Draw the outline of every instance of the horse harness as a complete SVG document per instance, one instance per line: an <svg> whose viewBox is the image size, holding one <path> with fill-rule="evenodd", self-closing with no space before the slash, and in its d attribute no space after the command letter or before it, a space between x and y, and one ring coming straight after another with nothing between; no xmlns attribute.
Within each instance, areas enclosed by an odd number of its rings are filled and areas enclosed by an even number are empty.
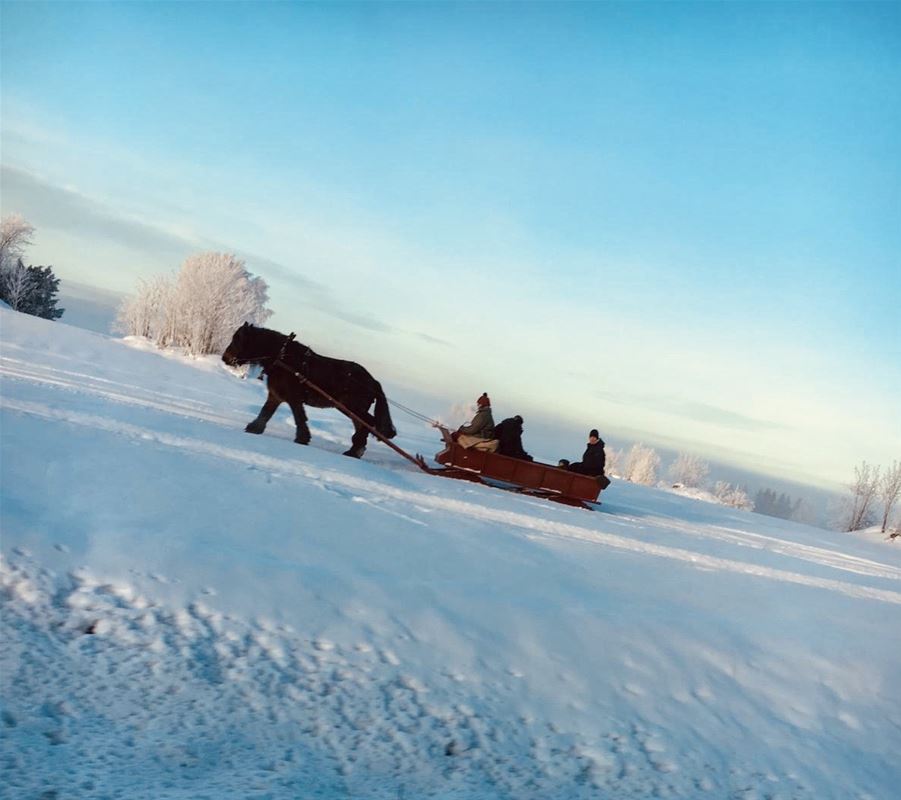
<svg viewBox="0 0 901 800"><path fill-rule="evenodd" d="M414 457L394 444L373 425L318 386L299 370L297 370L285 361L289 344L295 340L295 333L291 332L286 338L276 356L259 356L243 359L243 363L248 363L252 361L273 361L268 367L263 367L265 373L272 367L280 367L290 372L301 384L305 384L331 402L333 406L370 432L374 436L402 456L426 472L434 471L427 466L420 456ZM301 358L301 368L305 367L309 357L313 352L308 345ZM357 383L349 372L345 376L351 381Z"/></svg>
<svg viewBox="0 0 901 800"><path fill-rule="evenodd" d="M311 382L308 376L304 373L308 364L309 356L313 354L312 348L307 346L301 357L300 364L300 369L296 369L286 361L287 349L291 342L295 340L296 334L292 331L285 339L277 355L273 356L258 356L244 359L244 363L255 361L271 360L271 364L263 367L263 373L268 374L273 367L279 367L289 372L302 384L308 384L318 393L327 396L320 388ZM345 376L350 382L360 384L354 380L349 371ZM259 378L262 380L262 373Z"/></svg>
<svg viewBox="0 0 901 800"><path fill-rule="evenodd" d="M278 354L274 358L273 362L271 366L283 368L290 372L302 384L308 383L310 379L299 370L295 370L285 359L287 353L287 349L290 343L295 340L295 333L291 332L285 339ZM301 370L307 366L308 358L312 353L312 350L308 345L301 358ZM267 370L264 366L264 372Z"/></svg>
<svg viewBox="0 0 901 800"><path fill-rule="evenodd" d="M303 385L307 385L313 390L328 400L338 409L370 431L370 433L406 458L414 463L418 463L415 459L392 443L371 424L349 409L342 403L310 380L308 376L297 370L285 361L288 346L295 338L295 333L291 332L285 339L277 356L258 357L252 360L272 359L272 365L263 368L266 373L272 367L279 367L288 371ZM309 357L313 351L308 345L301 358L301 368L305 367ZM346 377L352 381L351 373L347 373Z"/></svg>
<svg viewBox="0 0 901 800"><path fill-rule="evenodd" d="M290 343L295 340L296 333L292 332L285 339L277 355L273 356L265 355L252 356L241 359L240 363L245 364L255 362L271 361L271 363L263 367L263 372L266 373L273 367L280 367L288 371L302 383L308 383L310 379L299 370L297 370L285 360L287 353L287 349ZM308 357L314 352L308 345L301 358L301 369L306 368L308 361Z"/></svg>

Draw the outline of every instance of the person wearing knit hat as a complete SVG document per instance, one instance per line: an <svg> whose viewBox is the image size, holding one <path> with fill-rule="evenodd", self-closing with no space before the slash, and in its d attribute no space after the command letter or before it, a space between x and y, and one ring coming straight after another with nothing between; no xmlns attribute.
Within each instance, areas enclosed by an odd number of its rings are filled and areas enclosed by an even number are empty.
<svg viewBox="0 0 901 800"><path fill-rule="evenodd" d="M570 464L566 467L567 470L600 478L604 476L605 461L604 442L600 437L597 429L591 429L588 436L588 443L581 461Z"/></svg>
<svg viewBox="0 0 901 800"><path fill-rule="evenodd" d="M494 434L494 425L489 396L483 392L476 402L478 410L470 423L459 428L453 436L454 440L463 447L468 448L472 447L494 453L498 446L498 442Z"/></svg>

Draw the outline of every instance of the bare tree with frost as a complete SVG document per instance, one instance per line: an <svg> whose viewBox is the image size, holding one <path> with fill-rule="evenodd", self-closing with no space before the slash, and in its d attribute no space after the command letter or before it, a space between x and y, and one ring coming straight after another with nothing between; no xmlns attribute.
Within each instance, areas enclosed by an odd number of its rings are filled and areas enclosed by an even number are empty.
<svg viewBox="0 0 901 800"><path fill-rule="evenodd" d="M34 288L34 277L22 260L25 250L32 242L34 227L18 214L10 214L0 219L0 296L13 310L20 310Z"/></svg>
<svg viewBox="0 0 901 800"><path fill-rule="evenodd" d="M668 474L673 482L682 484L683 486L696 488L702 486L709 472L709 464L698 456L686 453L680 453L669 469Z"/></svg>
<svg viewBox="0 0 901 800"><path fill-rule="evenodd" d="M20 311L27 302L35 288L35 276L23 262L21 258L17 258L14 264L4 266L0 273L0 298L10 306L13 310Z"/></svg>
<svg viewBox="0 0 901 800"><path fill-rule="evenodd" d="M226 347L234 330L246 321L256 324L264 322L272 314L265 306L268 299L268 287L262 278L253 276L246 270L245 262L228 253L207 252L190 257L184 262L175 282L174 303L177 319L178 344L194 355L219 352Z"/></svg>
<svg viewBox="0 0 901 800"><path fill-rule="evenodd" d="M754 505L744 489L724 481L717 481L714 487L713 494L723 504L731 507L743 510L753 510Z"/></svg>
<svg viewBox="0 0 901 800"><path fill-rule="evenodd" d="M883 504L883 514L881 532L886 533L893 509L901 492L901 462L896 460L882 475L877 488L879 498Z"/></svg>
<svg viewBox="0 0 901 800"><path fill-rule="evenodd" d="M166 311L173 281L164 276L156 276L146 281L140 280L136 293L124 298L118 309L114 330L130 335L144 337L159 343L164 338L163 333L166 326Z"/></svg>
<svg viewBox="0 0 901 800"><path fill-rule="evenodd" d="M35 228L19 214L10 214L0 219L0 270L15 266L17 261L23 257L26 247L31 244Z"/></svg>
<svg viewBox="0 0 901 800"><path fill-rule="evenodd" d="M609 476L613 476L620 477L623 460L623 450L611 447L605 451L605 473Z"/></svg>
<svg viewBox="0 0 901 800"><path fill-rule="evenodd" d="M660 463L660 458L656 451L639 443L632 447L627 457L624 471L626 479L632 482L645 485L654 485L657 480L657 473Z"/></svg>
<svg viewBox="0 0 901 800"><path fill-rule="evenodd" d="M878 491L880 479L880 469L864 461L859 465L855 467L855 480L848 486L850 493L846 505L843 529L848 532L860 530L874 523L872 505Z"/></svg>
<svg viewBox="0 0 901 800"><path fill-rule="evenodd" d="M245 321L257 324L265 322L272 313L266 306L268 299L268 286L263 279L248 272L244 262L230 253L206 252L189 257L172 279L160 277L142 283L135 295L126 298L120 308L116 327L123 333L149 337L161 347L175 346L183 348L190 354L197 355L222 352L234 331Z"/></svg>

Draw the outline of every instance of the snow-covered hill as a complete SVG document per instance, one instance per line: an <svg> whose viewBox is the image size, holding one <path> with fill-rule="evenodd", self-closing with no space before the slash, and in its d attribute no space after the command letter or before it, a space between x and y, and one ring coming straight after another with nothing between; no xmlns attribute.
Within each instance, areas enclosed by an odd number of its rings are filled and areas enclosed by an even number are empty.
<svg viewBox="0 0 901 800"><path fill-rule="evenodd" d="M896 744L901 721L901 550L614 481L594 513L422 474L375 442L361 463L343 457L351 426L333 411L312 413L313 447L298 447L285 409L262 437L242 432L263 401L262 383L239 380L213 360L192 365L106 337L2 310L2 649L2 782L8 798L542 798L894 798L901 780ZM426 454L439 449L432 431L396 415L401 445Z"/></svg>

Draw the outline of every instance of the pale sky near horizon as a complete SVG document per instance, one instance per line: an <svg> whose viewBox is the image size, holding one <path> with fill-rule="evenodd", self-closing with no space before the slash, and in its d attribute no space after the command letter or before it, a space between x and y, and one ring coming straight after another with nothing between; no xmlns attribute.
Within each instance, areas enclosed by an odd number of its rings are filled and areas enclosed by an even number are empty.
<svg viewBox="0 0 901 800"><path fill-rule="evenodd" d="M28 261L53 264L61 278L126 292L142 277L174 270L186 255L205 248L238 251L271 284L272 327L293 331L321 352L359 360L385 379L467 402L488 389L498 411L544 413L580 429L592 426L820 484L847 480L859 460L887 464L901 455L901 5L890 3L533 3L328 3L1 3L2 213L22 212L38 230Z"/></svg>

